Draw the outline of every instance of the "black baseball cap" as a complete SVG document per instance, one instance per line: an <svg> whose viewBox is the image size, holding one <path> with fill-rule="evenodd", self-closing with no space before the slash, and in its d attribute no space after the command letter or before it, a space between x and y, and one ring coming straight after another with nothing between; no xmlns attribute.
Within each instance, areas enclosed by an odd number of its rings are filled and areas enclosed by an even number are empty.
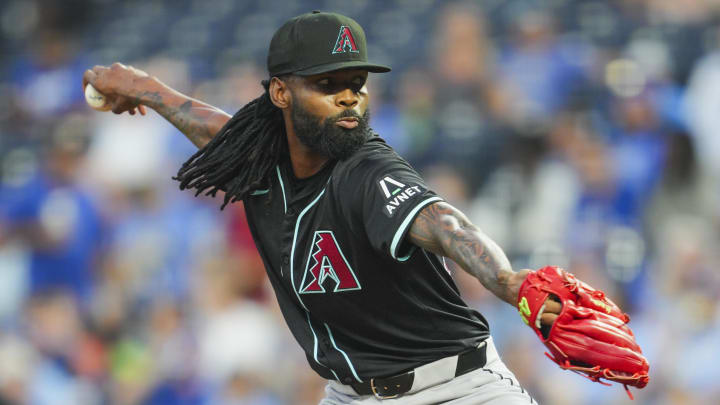
<svg viewBox="0 0 720 405"><path fill-rule="evenodd" d="M365 34L361 26L351 18L335 13L314 11L291 18L278 29L271 40L267 60L267 65L270 77L291 73L303 76L318 74L343 69L362 69L376 73L389 72L390 68L386 66L368 62L366 41Z"/></svg>

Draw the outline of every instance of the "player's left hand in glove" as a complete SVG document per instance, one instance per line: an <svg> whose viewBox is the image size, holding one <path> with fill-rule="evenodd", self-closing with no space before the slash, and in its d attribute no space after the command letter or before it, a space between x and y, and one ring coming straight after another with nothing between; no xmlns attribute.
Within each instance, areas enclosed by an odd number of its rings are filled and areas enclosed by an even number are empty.
<svg viewBox="0 0 720 405"><path fill-rule="evenodd" d="M571 274L558 267L548 266L539 270L530 272L520 287L518 298L518 308L523 321L534 330L549 351L546 355L562 368L574 371L596 382L603 383L601 379L623 384L632 400L628 386L642 388L647 385L649 365L635 339L632 331L627 325L629 317L601 291L595 289L577 279Z"/></svg>

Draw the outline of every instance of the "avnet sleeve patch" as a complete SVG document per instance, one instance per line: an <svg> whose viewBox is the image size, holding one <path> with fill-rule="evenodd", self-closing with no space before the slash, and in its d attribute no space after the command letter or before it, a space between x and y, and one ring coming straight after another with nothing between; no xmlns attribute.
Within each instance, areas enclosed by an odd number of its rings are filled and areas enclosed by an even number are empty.
<svg viewBox="0 0 720 405"><path fill-rule="evenodd" d="M417 215L425 206L441 200L425 183L418 173L403 159L383 143L365 156L357 156L363 159L348 174L348 184L352 184L353 190L347 190L345 202L353 207L354 214L358 215L368 239L374 248L396 260L405 261L411 252L410 245L404 242L405 236Z"/></svg>

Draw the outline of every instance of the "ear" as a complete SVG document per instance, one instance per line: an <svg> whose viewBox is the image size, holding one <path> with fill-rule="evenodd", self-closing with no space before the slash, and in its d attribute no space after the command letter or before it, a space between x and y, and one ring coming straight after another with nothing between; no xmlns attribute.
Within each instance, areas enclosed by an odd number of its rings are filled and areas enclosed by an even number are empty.
<svg viewBox="0 0 720 405"><path fill-rule="evenodd" d="M268 92L271 100L273 104L277 107L281 109L285 109L289 107L292 99L291 95L291 91L289 87L288 82L282 80L277 77L272 77L270 83Z"/></svg>

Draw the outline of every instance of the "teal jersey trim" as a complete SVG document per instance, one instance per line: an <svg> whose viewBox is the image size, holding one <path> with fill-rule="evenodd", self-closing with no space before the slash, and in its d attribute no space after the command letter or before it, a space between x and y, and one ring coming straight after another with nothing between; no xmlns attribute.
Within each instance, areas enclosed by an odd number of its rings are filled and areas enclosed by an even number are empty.
<svg viewBox="0 0 720 405"><path fill-rule="evenodd" d="M348 364L353 375L356 380L361 383L363 382L359 377L356 372L354 367L348 356L343 350L338 347L335 341L332 333L328 325L324 324L327 330L332 343L335 349L339 351L344 357L347 363Z"/></svg>
<svg viewBox="0 0 720 405"><path fill-rule="evenodd" d="M417 213L420 210L431 203L438 201L442 201L442 198L435 196L422 201L409 212L394 235L391 245L390 250L391 258L402 261L406 260L410 257L409 255L403 258L398 259L397 254L397 250L401 241L401 238L404 234L411 221Z"/></svg>
<svg viewBox="0 0 720 405"><path fill-rule="evenodd" d="M284 213L287 213L287 204L285 190L283 181L280 172L279 166L276 166L276 170L277 174L280 184L283 197L284 207Z"/></svg>

